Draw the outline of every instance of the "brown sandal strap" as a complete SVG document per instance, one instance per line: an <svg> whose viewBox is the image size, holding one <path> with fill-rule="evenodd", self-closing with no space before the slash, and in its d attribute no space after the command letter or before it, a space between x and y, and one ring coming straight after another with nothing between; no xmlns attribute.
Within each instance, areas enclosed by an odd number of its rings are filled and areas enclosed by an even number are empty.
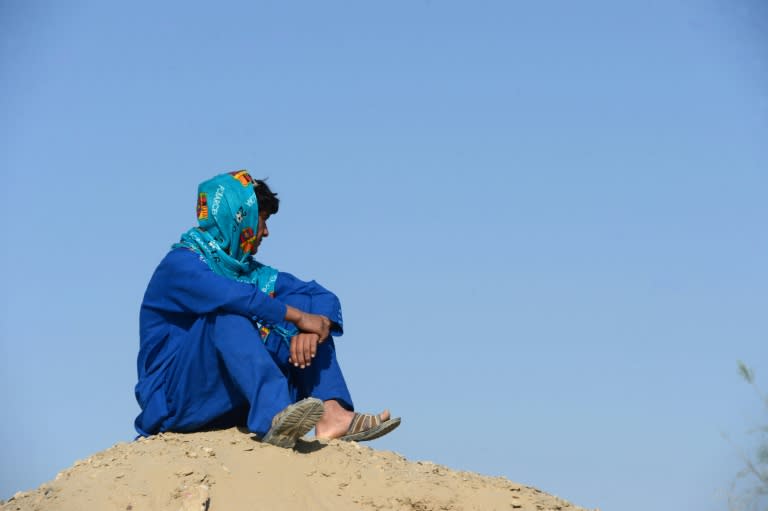
<svg viewBox="0 0 768 511"><path fill-rule="evenodd" d="M381 424L382 422L381 418L377 415L371 414L365 414L355 413L346 435L350 435L362 432L370 429Z"/></svg>

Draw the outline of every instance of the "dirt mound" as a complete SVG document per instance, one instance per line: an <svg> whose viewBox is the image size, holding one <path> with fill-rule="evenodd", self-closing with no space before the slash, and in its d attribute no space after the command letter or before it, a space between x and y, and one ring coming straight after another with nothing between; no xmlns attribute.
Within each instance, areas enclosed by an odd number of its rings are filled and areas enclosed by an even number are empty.
<svg viewBox="0 0 768 511"><path fill-rule="evenodd" d="M351 442L300 441L295 452L260 443L248 432L229 430L189 434L163 434L129 443L121 443L76 463L36 490L18 493L0 506L1 510L119 511L167 510L171 511L342 510L551 510L574 511L583 509L531 487L516 484L504 478L487 477L468 472L458 472L430 462L411 462L396 453L376 450Z"/></svg>

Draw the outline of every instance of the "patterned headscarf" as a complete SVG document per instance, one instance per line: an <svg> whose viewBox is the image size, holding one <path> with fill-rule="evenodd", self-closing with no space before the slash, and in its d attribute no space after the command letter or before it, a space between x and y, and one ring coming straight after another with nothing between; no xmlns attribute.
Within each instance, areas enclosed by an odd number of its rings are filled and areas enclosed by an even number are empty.
<svg viewBox="0 0 768 511"><path fill-rule="evenodd" d="M256 248L256 234L259 222L258 203L253 187L253 180L247 171L242 170L219 175L202 183L198 186L197 216L199 227L188 230L173 247L185 247L199 254L215 273L239 281L255 284L265 293L274 295L274 288L277 277L277 270L257 262L252 257Z"/></svg>

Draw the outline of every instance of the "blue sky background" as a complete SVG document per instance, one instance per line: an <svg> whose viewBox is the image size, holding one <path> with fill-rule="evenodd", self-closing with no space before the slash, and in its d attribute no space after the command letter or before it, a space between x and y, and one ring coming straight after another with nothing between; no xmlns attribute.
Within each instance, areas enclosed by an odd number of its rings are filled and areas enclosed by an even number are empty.
<svg viewBox="0 0 768 511"><path fill-rule="evenodd" d="M768 387L768 234L768 7L758 0L559 1L217 2L0 1L0 165L4 185L0 367L0 498L37 486L80 458L132 437L138 310L147 280L170 245L194 222L196 184L219 172L246 168L268 178L284 202L259 253L261 261L327 285L343 300L347 334L339 340L340 358L359 409L389 408L405 419L400 430L372 445L404 455L527 483L583 506L628 510L726 509L724 495L741 464L722 432L747 450L753 441L744 431L766 420L756 397L735 373L738 358L752 364L763 387Z"/></svg>

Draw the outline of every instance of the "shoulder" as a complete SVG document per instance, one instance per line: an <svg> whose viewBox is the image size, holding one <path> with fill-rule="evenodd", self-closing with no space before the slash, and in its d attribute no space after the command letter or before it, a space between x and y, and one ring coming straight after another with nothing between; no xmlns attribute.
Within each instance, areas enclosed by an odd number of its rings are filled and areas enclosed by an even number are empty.
<svg viewBox="0 0 768 511"><path fill-rule="evenodd" d="M207 267L207 265L202 257L192 250L185 248L173 248L164 257L159 266L188 266L192 267L203 266Z"/></svg>
<svg viewBox="0 0 768 511"><path fill-rule="evenodd" d="M172 248L164 257L158 265L155 271L155 277L159 278L175 276L192 273L196 273L210 271L210 269L205 261L196 253L191 250L184 248Z"/></svg>

